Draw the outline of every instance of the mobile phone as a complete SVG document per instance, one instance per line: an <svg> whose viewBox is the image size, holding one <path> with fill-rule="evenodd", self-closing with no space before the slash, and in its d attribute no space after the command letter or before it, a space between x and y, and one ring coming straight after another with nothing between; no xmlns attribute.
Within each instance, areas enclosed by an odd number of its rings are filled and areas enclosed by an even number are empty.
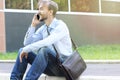
<svg viewBox="0 0 120 80"><path fill-rule="evenodd" d="M39 14L37 14L37 18L39 21L40 17Z"/></svg>

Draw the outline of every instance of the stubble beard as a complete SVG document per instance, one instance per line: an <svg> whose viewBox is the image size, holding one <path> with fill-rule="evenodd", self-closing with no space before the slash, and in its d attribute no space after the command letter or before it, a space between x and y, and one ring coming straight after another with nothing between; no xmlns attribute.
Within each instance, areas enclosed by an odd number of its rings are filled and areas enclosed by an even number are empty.
<svg viewBox="0 0 120 80"><path fill-rule="evenodd" d="M47 20L47 17L45 18L40 19L40 21L44 21Z"/></svg>

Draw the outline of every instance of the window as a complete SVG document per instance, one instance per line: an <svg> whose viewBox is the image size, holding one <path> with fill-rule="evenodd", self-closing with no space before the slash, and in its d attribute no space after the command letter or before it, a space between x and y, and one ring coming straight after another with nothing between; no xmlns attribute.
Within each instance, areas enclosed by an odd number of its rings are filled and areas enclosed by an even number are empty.
<svg viewBox="0 0 120 80"><path fill-rule="evenodd" d="M59 11L68 11L68 0L52 0L54 1L58 4L59 8Z"/></svg>
<svg viewBox="0 0 120 80"><path fill-rule="evenodd" d="M5 8L10 9L31 9L31 0L5 0L5 5L6 3Z"/></svg>
<svg viewBox="0 0 120 80"><path fill-rule="evenodd" d="M68 0L52 0L54 1L58 4L59 8L59 11L68 11ZM34 6L34 10L37 10L38 8L38 4L37 6L38 0L33 0Z"/></svg>
<svg viewBox="0 0 120 80"><path fill-rule="evenodd" d="M112 1L114 0L102 0L102 4L101 2L102 6L102 13L109 13L116 14L120 14L120 1L118 0L114 1L116 0Z"/></svg>
<svg viewBox="0 0 120 80"><path fill-rule="evenodd" d="M68 4L68 0L52 0L55 1L57 4L58 2L59 10L59 11L68 12L68 8L70 8L70 12L86 12L90 13L88 12L95 13L100 13L98 12L104 13L119 14L120 14L120 0L70 0L70 4ZM30 10L32 9L37 10L38 8L38 1L40 0L5 0L5 8L8 9L17 9ZM31 6L33 3L33 9ZM30 2L33 1L32 3ZM99 10L100 8L100 12Z"/></svg>
<svg viewBox="0 0 120 80"><path fill-rule="evenodd" d="M38 0L33 0L34 11L35 10L39 9L38 8Z"/></svg>
<svg viewBox="0 0 120 80"><path fill-rule="evenodd" d="M99 0L71 0L71 11L76 12L99 12Z"/></svg>

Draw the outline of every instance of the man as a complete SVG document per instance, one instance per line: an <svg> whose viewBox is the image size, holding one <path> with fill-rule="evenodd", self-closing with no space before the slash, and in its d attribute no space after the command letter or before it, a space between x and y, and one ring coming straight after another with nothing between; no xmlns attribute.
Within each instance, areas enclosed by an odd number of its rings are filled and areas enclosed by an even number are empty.
<svg viewBox="0 0 120 80"><path fill-rule="evenodd" d="M24 39L24 43L25 47L21 48L18 53L19 53L17 58L16 61L16 62L12 71L10 79L13 80L22 80L23 77L27 67L27 64L30 63L31 65L30 69L29 70L26 75L25 80L37 80L42 73L44 73L51 76L64 76L63 72L58 68L56 58L56 52L53 46L54 45L56 49L59 54L59 60L62 62L64 62L65 59L72 54L72 46L70 37L68 28L67 28L66 24L62 21L55 18L56 13L58 9L58 5L55 2L46 0L47 1L43 1L39 2L39 9L38 13L34 15L31 25L28 30ZM43 25L35 32L36 26L42 21L43 21L46 23Z"/></svg>

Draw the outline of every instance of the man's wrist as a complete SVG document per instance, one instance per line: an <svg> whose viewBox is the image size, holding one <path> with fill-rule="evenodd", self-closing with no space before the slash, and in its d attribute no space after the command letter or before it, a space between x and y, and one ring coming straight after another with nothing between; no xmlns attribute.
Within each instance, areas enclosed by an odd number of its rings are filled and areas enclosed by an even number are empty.
<svg viewBox="0 0 120 80"><path fill-rule="evenodd" d="M22 48L24 49L22 51L27 53L30 52L29 48L30 47L26 46Z"/></svg>

